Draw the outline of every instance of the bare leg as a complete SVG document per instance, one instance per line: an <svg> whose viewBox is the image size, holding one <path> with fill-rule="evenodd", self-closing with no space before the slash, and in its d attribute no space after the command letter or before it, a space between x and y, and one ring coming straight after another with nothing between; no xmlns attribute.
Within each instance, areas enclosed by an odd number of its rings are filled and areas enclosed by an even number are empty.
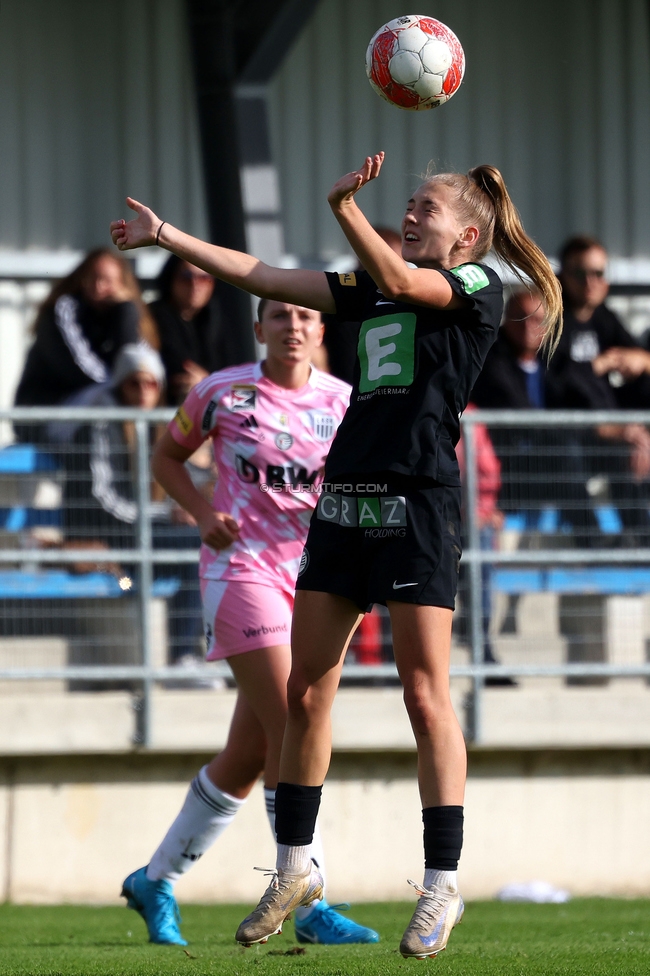
<svg viewBox="0 0 650 976"><path fill-rule="evenodd" d="M288 714L280 764L280 779L284 782L309 786L320 786L323 782L331 759L331 707L339 683L342 664L350 640L362 616L356 606L345 598L326 593L313 591L297 591L292 626L292 664L287 691L288 701Z"/></svg>
<svg viewBox="0 0 650 976"><path fill-rule="evenodd" d="M207 765L207 776L222 791L239 799L246 798L264 771L266 759L266 739L263 728L245 696L239 691L228 734L228 738L224 749Z"/></svg>
<svg viewBox="0 0 650 976"><path fill-rule="evenodd" d="M238 798L246 798L263 769L265 785L271 789L276 789L278 778L278 769L287 712L286 689L290 666L290 648L286 645L276 645L232 656L228 661L236 680L239 692L226 747L208 766L207 773L212 782L225 792Z"/></svg>
<svg viewBox="0 0 650 976"><path fill-rule="evenodd" d="M418 778L423 808L463 804L467 760L463 734L451 704L449 680L452 611L445 608L409 604L390 601L388 605L391 619L395 660L404 689L404 699L417 744L418 758Z"/></svg>

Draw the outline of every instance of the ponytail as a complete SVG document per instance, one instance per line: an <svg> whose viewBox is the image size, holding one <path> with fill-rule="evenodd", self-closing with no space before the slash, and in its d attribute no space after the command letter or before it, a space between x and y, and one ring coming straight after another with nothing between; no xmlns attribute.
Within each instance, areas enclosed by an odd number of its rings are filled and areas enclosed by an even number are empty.
<svg viewBox="0 0 650 976"><path fill-rule="evenodd" d="M476 224L479 231L479 238L470 256L478 261L485 256L492 247L503 262L522 281L522 273L530 278L541 297L545 308L544 327L544 347L550 358L557 346L562 332L562 296L560 284L544 253L526 233L517 210L511 200L499 169L489 165L481 165L470 170L467 176L456 174L437 174L426 182L440 182L456 190L458 216L463 221Z"/></svg>
<svg viewBox="0 0 650 976"><path fill-rule="evenodd" d="M504 180L498 169L489 165L481 165L469 171L468 176L491 200L494 210L494 218L492 247L505 264L520 278L523 270L540 292L545 309L544 327L544 346L550 358L558 344L562 329L562 296L560 284L545 255L525 231L518 212L509 196ZM489 243L480 256L484 256L490 248Z"/></svg>

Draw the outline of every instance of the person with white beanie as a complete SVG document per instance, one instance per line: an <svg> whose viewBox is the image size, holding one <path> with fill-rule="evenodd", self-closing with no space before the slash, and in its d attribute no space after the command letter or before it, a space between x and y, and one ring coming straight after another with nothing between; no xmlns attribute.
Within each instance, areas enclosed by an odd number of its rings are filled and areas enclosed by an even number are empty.
<svg viewBox="0 0 650 976"><path fill-rule="evenodd" d="M57 425L68 428L64 439L71 442L66 450L67 475L65 488L64 525L67 543L82 548L135 548L138 508L135 475L137 468L135 461L136 442L133 423L99 420L93 423L78 425ZM164 389L165 373L162 361L157 352L143 342L124 345L116 357L110 378L107 383L86 388L78 398L77 405L96 406L125 406L149 410L158 406ZM202 632L201 604L195 566L181 563L173 567L173 575L180 578L180 588L168 601L170 646L170 664L198 661L199 642ZM197 528L186 519L175 518L176 508L154 481L151 487L153 521L152 536L154 548L175 549L197 548L197 554L200 541ZM154 575L170 576L170 567L162 564L154 569ZM150 426L152 442L159 432L155 426ZM131 567L120 567L128 576ZM106 570L106 563L97 567Z"/></svg>

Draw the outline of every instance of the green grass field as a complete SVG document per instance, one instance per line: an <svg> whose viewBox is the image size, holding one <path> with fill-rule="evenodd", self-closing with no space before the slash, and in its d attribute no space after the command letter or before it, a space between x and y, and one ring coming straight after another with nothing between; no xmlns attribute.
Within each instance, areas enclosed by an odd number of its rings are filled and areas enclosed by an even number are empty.
<svg viewBox="0 0 650 976"><path fill-rule="evenodd" d="M439 976L453 973L465 976L550 976L647 976L650 972L650 901L584 899L558 906L506 905L495 903L469 903L463 924L454 931L448 949L436 959L423 962L402 959L396 948L414 903L355 905L354 918L379 930L383 942L372 946L334 947L306 946L304 953L294 954L293 924L288 923L282 936L273 938L264 946L242 950L233 943L234 929L249 907L235 906L184 906L183 930L190 943L187 949L148 945L143 922L136 913L118 908L0 906L0 974L15 976L96 976L201 976L208 973L223 976L280 976L291 973L307 976L389 976L394 973L422 972L422 967L434 967Z"/></svg>

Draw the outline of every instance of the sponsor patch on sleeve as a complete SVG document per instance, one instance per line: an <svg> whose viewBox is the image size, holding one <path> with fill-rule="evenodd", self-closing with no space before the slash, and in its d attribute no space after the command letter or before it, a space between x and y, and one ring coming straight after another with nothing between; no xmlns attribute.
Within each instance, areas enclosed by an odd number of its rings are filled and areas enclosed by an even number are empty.
<svg viewBox="0 0 650 976"><path fill-rule="evenodd" d="M231 389L231 411L251 410L255 410L257 388L253 385L245 385L233 385Z"/></svg>
<svg viewBox="0 0 650 976"><path fill-rule="evenodd" d="M207 406L203 415L201 426L202 432L207 434L212 429L214 414L218 403L214 400L211 400Z"/></svg>
<svg viewBox="0 0 650 976"><path fill-rule="evenodd" d="M193 422L188 415L182 405L177 412L174 419L178 428L183 435L187 437L193 428Z"/></svg>
<svg viewBox="0 0 650 976"><path fill-rule="evenodd" d="M356 274L353 272L338 274L340 284L343 286L356 286L357 283L356 278Z"/></svg>
<svg viewBox="0 0 650 976"><path fill-rule="evenodd" d="M489 280L485 272L480 266L472 264L466 264L450 270L452 273L463 282L465 294L471 294L489 285Z"/></svg>

